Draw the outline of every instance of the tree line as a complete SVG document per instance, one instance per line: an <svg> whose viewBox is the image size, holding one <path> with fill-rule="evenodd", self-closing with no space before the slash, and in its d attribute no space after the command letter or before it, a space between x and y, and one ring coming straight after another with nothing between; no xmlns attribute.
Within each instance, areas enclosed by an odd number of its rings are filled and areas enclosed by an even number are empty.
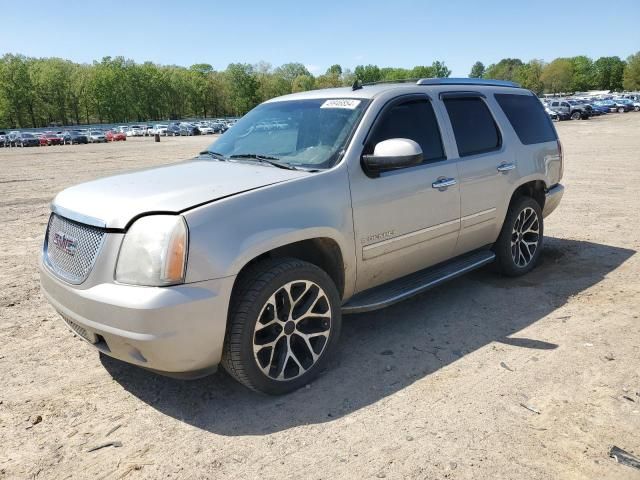
<svg viewBox="0 0 640 480"><path fill-rule="evenodd" d="M558 93L581 92L590 90L631 91L640 90L640 52L636 52L625 61L617 56L601 57L594 61L586 56L579 56L564 58L558 58L548 63L542 60L534 59L526 63L516 58L506 58L486 67L482 62L478 61L472 67L469 77L476 78L488 78L515 81L538 94L547 93Z"/></svg>
<svg viewBox="0 0 640 480"><path fill-rule="evenodd" d="M196 64L189 67L156 64L151 62L138 63L123 57L106 57L91 64L81 64L59 58L33 58L18 54L6 54L0 58L0 126L15 128L97 123L111 123L203 117L240 116L261 102L280 95L313 89L350 85L357 79L365 83L429 77L447 77L452 73L442 60L409 69L360 65L351 70L334 64L323 74L314 76L301 63L289 63L276 67L264 62L258 64L232 63L225 70L217 71L209 64ZM525 63L518 59L504 59L485 68L481 61L474 64L469 76L513 80L538 93L597 89L618 90L623 89L640 89L640 52L624 61L617 57L603 57L593 61L587 57L559 58L547 64L538 59Z"/></svg>

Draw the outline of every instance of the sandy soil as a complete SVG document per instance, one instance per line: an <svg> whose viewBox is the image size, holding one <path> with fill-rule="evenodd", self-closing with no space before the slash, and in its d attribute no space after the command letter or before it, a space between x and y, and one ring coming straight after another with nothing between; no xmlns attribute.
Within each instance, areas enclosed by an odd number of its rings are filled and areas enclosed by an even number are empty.
<svg viewBox="0 0 640 480"><path fill-rule="evenodd" d="M546 224L547 241L542 264L528 276L516 280L500 278L489 267L386 310L345 318L340 353L326 373L309 387L285 397L273 398L251 393L222 373L190 383L164 378L98 355L87 343L74 338L40 294L36 264L48 215L48 203L56 192L72 184L116 172L188 158L211 142L211 138L169 138L156 145L149 139L135 139L119 144L0 150L0 479L12 478L270 478L569 479L640 479L640 471L617 463L607 455L612 444L640 456L640 231L637 218L640 207L640 113L557 124L566 151L565 199ZM123 446L87 451L107 441L119 441Z"/></svg>

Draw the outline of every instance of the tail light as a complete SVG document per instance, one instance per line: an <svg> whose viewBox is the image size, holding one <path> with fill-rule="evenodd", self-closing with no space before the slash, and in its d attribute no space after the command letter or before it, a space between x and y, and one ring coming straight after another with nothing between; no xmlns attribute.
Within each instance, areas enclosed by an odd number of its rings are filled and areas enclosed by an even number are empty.
<svg viewBox="0 0 640 480"><path fill-rule="evenodd" d="M564 161L563 150L562 145L560 140L558 139L557 141L558 153L560 161L560 170L559 181L562 179L564 171Z"/></svg>

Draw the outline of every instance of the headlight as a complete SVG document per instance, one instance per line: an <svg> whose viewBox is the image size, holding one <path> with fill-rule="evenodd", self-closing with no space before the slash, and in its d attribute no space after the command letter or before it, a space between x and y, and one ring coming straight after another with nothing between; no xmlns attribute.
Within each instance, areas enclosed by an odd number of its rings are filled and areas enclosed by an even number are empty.
<svg viewBox="0 0 640 480"><path fill-rule="evenodd" d="M184 218L179 215L151 215L140 218L133 224L125 235L119 253L116 270L116 281L127 284L151 286L162 286L183 283L185 274L188 244L188 231Z"/></svg>

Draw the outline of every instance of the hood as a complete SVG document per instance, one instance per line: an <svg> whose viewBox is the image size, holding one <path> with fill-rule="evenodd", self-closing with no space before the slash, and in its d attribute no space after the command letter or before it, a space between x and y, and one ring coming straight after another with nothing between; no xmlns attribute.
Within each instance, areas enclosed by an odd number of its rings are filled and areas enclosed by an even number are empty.
<svg viewBox="0 0 640 480"><path fill-rule="evenodd" d="M52 210L70 219L101 227L120 229L125 228L130 221L141 214L152 212L167 212L178 213L198 205L265 186L309 175L308 172L287 170L274 167L249 163L223 162L212 160L195 159L190 161L113 176L81 184L64 190L57 195L52 204Z"/></svg>

